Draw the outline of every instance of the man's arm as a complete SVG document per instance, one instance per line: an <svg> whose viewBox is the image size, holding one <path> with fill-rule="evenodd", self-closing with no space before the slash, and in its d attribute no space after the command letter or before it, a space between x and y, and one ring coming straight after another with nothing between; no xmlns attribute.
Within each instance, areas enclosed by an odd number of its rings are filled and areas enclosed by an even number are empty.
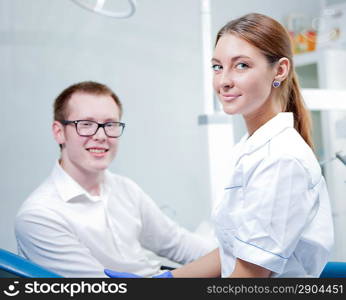
<svg viewBox="0 0 346 300"><path fill-rule="evenodd" d="M140 237L141 244L146 248L152 251L158 255L183 264L193 261L206 254L216 247L209 240L205 240L201 237L188 231L177 224L167 217L158 207L151 198L150 198L143 191L140 196L140 204L141 216L143 227Z"/></svg>
<svg viewBox="0 0 346 300"><path fill-rule="evenodd" d="M20 255L40 265L65 277L105 277L103 270L104 266L99 263L91 254L88 248L85 247L63 222L59 222L53 212L46 210L39 212L35 210L18 215L16 219L15 230L18 247L18 251Z"/></svg>
<svg viewBox="0 0 346 300"><path fill-rule="evenodd" d="M193 262L182 267L176 269L172 271L168 271L158 276L151 277L153 278L207 278L220 277L221 271L220 258L218 249L215 250ZM139 278L140 276L132 273L128 273L120 272L113 270L106 269L105 272L109 277L114 278Z"/></svg>

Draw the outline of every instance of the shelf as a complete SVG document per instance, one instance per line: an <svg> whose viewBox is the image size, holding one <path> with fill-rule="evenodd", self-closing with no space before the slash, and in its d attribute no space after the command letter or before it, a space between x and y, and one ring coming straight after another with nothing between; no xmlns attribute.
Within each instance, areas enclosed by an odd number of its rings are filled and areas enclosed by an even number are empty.
<svg viewBox="0 0 346 300"><path fill-rule="evenodd" d="M302 89L302 93L305 102L309 110L315 111L346 110L346 90L342 90L320 89Z"/></svg>
<svg viewBox="0 0 346 300"><path fill-rule="evenodd" d="M198 118L198 123L199 125L218 124L227 124L231 123L231 119L230 119L229 115L228 115L222 111L218 112L217 112L209 114L199 115Z"/></svg>
<svg viewBox="0 0 346 300"><path fill-rule="evenodd" d="M319 61L320 55L320 51L316 50L316 51L299 54L294 55L294 63L295 67L299 67L311 64L315 64Z"/></svg>

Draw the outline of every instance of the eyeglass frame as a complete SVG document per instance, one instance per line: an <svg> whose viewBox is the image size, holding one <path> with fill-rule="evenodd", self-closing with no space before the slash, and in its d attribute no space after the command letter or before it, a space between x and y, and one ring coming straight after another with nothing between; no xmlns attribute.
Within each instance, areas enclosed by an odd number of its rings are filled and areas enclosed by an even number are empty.
<svg viewBox="0 0 346 300"><path fill-rule="evenodd" d="M103 123L99 123L95 121L89 120L61 120L60 123L65 126L70 124L74 124L75 126L76 131L79 136L86 137L90 137L95 135L99 129L100 127L104 129L104 132L107 137L112 138L118 138L123 134L125 127L126 124L122 122L111 121ZM78 131L78 123L82 121L96 123L98 126L93 134L89 135L81 135ZM109 136L106 131L105 126L110 123L115 123L120 125L122 129L120 135L116 136Z"/></svg>

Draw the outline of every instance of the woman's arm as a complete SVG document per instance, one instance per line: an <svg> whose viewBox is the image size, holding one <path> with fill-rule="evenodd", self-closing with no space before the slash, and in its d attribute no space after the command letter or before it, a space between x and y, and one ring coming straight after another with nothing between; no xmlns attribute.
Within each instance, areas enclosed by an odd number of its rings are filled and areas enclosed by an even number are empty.
<svg viewBox="0 0 346 300"><path fill-rule="evenodd" d="M241 259L237 258L235 268L230 277L231 278L265 278L270 277L271 273L271 271L255 264L250 263Z"/></svg>
<svg viewBox="0 0 346 300"><path fill-rule="evenodd" d="M188 264L180 268L173 270L172 273L175 278L206 278L221 277L221 266L219 252L218 248L208 254L191 263Z"/></svg>

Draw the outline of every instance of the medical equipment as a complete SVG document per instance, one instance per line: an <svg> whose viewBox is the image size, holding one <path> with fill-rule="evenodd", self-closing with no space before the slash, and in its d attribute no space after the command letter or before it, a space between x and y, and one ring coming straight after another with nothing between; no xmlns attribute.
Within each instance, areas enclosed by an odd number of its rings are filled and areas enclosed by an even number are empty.
<svg viewBox="0 0 346 300"><path fill-rule="evenodd" d="M341 151L335 153L335 157L333 157L329 159L325 160L321 162L319 162L320 166L322 166L336 159L340 160L346 167L346 154L345 154Z"/></svg>
<svg viewBox="0 0 346 300"><path fill-rule="evenodd" d="M136 9L136 1L134 0L128 0L130 7L131 8L127 11L121 12L117 12L109 10L104 9L104 7L106 0L96 0L95 6L89 3L91 1L79 0L70 0L72 1L79 6L83 8L101 15L114 18L128 18L130 17L135 13Z"/></svg>
<svg viewBox="0 0 346 300"><path fill-rule="evenodd" d="M328 262L320 276L320 278L345 278L346 276L346 262Z"/></svg>
<svg viewBox="0 0 346 300"><path fill-rule="evenodd" d="M345 155L341 152L337 152L336 154L336 158L339 159L346 167L346 155Z"/></svg>
<svg viewBox="0 0 346 300"><path fill-rule="evenodd" d="M11 278L15 277L28 278L60 278L61 276L34 263L4 249L0 249L0 278Z"/></svg>

